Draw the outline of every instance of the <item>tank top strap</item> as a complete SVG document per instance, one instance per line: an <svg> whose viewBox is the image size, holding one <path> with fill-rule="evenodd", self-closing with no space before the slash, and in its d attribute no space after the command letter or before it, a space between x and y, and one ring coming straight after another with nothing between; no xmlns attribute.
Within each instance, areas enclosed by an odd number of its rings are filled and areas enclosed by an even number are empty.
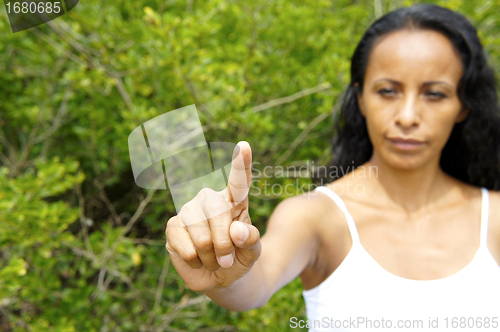
<svg viewBox="0 0 500 332"><path fill-rule="evenodd" d="M340 197L338 195L328 188L324 186L321 186L314 189L321 192L325 194L333 200L345 215L351 236L353 243L358 243L359 245L359 236L353 219L351 215L348 211L344 203Z"/></svg>
<svg viewBox="0 0 500 332"><path fill-rule="evenodd" d="M487 189L483 187L482 189L481 187L482 197L481 217L480 234L480 245L487 249L488 222L489 218L489 193Z"/></svg>

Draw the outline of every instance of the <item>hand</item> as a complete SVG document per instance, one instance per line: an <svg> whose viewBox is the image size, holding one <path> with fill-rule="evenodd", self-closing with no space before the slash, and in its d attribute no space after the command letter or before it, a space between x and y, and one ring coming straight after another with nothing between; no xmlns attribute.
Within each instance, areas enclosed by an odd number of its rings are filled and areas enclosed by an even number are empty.
<svg viewBox="0 0 500 332"><path fill-rule="evenodd" d="M248 192L252 178L251 167L252 161L251 148L247 142L239 142L235 152L239 154L233 159L229 176L227 188L219 192L206 188L200 191L194 199L184 205L178 215L173 217L168 221L166 231L167 242L166 246L175 269L191 290L196 291L205 291L217 287L226 287L242 277L250 270L259 257L261 251L260 234L257 228L252 225L248 211ZM189 220L203 220L195 223L190 223Z"/></svg>

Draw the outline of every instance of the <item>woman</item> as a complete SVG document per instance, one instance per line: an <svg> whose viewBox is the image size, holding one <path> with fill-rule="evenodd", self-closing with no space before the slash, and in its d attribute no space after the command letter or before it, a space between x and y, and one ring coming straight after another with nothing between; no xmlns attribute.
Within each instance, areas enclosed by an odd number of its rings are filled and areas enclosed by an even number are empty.
<svg viewBox="0 0 500 332"><path fill-rule="evenodd" d="M204 190L167 223L167 247L176 270L192 290L204 292L221 306L233 310L245 310L263 306L275 292L299 275L303 282L308 322L290 320L290 327L309 327L311 331L387 330L500 330L500 193L485 189L498 190L500 185L500 125L494 76L473 26L461 14L433 5L419 5L394 11L377 20L364 34L352 57L351 82L343 97L337 138L334 142L332 166L348 168L355 164L356 170L308 194L287 199L278 205L271 217L263 239L249 219L247 191L251 178L251 151L247 142L239 142L240 153L233 162L227 189L221 192ZM207 216L204 221L187 225L199 212Z"/></svg>

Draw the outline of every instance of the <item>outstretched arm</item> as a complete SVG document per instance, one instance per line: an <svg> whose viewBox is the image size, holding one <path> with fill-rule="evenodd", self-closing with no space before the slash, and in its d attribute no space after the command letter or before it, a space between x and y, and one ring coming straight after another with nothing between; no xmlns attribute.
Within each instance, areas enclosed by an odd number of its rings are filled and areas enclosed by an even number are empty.
<svg viewBox="0 0 500 332"><path fill-rule="evenodd" d="M217 303L230 310L246 310L263 306L276 291L298 276L305 267L314 261L318 246L316 224L318 209L314 208L314 199L310 200L305 195L288 199L280 204L270 218L266 233L261 240L259 231L252 225L248 211L248 190L251 180L251 150L247 142L239 142L240 153L233 161L227 188L220 193L207 189L201 191L196 198L186 204L178 215L169 220L166 231L167 241L166 247L170 254L174 266L189 288L195 291L203 291ZM198 220L203 216L202 221L191 224L189 220Z"/></svg>

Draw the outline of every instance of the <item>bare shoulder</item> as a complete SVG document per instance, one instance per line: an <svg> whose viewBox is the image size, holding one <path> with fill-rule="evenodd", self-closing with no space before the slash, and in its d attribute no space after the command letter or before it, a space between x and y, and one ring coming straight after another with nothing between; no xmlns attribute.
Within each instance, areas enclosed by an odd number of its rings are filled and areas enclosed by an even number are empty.
<svg viewBox="0 0 500 332"><path fill-rule="evenodd" d="M497 208L500 201L500 193L499 191L489 190L490 201L491 203L490 205L493 207Z"/></svg>
<svg viewBox="0 0 500 332"><path fill-rule="evenodd" d="M350 240L348 227L343 213L333 200L321 191L317 190L286 199L279 204L271 216L265 233L262 239L262 244L267 252L273 252L273 270L294 270L288 277L293 278L298 275L302 276L303 285L308 289L318 284L342 261L350 244L345 242ZM280 275L282 272L275 272L274 275ZM286 281L292 280L287 277Z"/></svg>
<svg viewBox="0 0 500 332"><path fill-rule="evenodd" d="M339 236L340 232L334 228L337 212L335 204L329 197L319 191L311 191L311 192L285 199L278 205L271 216L261 241L263 250L260 261L265 262L266 270L272 285L276 285L276 290L283 286L304 272L304 270L315 272L318 261L322 261L324 247L329 243L339 243L339 241L333 241L327 236Z"/></svg>
<svg viewBox="0 0 500 332"><path fill-rule="evenodd" d="M319 216L323 214L328 208L328 197L324 194L317 190L313 190L303 194L288 198L284 200L278 205L277 210L282 209L293 210L294 212L304 216L311 217Z"/></svg>
<svg viewBox="0 0 500 332"><path fill-rule="evenodd" d="M500 192L498 191L494 191L490 190L489 193L490 198L490 202L489 207L490 207L489 216L489 229L491 230L498 240L499 243L500 241Z"/></svg>
<svg viewBox="0 0 500 332"><path fill-rule="evenodd" d="M288 199L283 202L279 208L283 207L285 209L289 206L291 211L296 211L295 216L291 217L295 222L303 216L306 220L307 229L302 228L302 234L307 234L314 235L314 239L313 254L300 275L304 289L310 289L318 285L330 275L340 264L345 258L351 247L352 242L346 218L343 212L331 197L325 192L317 190L313 192ZM338 180L324 186L338 196L341 193L331 190L344 188L343 182Z"/></svg>
<svg viewBox="0 0 500 332"><path fill-rule="evenodd" d="M500 193L499 191L489 190L490 202L490 210L491 212L495 211L496 212L500 211Z"/></svg>
<svg viewBox="0 0 500 332"><path fill-rule="evenodd" d="M489 196L488 226L488 233L487 242L488 248L490 252L498 263L500 266L500 191L488 190ZM468 194L464 196L469 199L475 199L480 202L481 202L482 197L477 187L466 184L462 184L463 188L465 188L464 192L468 192Z"/></svg>
<svg viewBox="0 0 500 332"><path fill-rule="evenodd" d="M299 245L303 245L310 248L316 253L327 245L338 244L343 244L342 238L349 234L344 214L333 200L324 193L318 190L314 190L307 193L285 199L277 206L268 223L265 236L267 235L274 241L277 237L295 241Z"/></svg>
<svg viewBox="0 0 500 332"><path fill-rule="evenodd" d="M276 208L270 220L270 224L272 223L299 224L318 231L322 231L322 226L324 222L332 223L339 219L338 216L343 216L342 212L330 197L318 190L314 190L307 193L285 199Z"/></svg>

